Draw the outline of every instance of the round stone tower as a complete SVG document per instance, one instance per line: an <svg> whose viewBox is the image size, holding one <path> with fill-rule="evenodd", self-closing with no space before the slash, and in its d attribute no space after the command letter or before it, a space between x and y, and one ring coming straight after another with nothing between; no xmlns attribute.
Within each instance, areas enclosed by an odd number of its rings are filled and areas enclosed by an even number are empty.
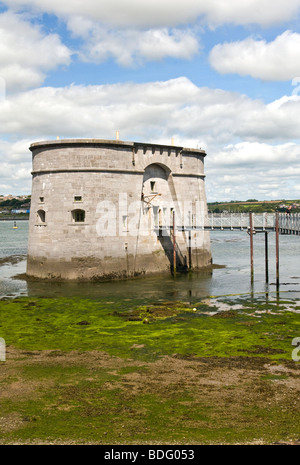
<svg viewBox="0 0 300 465"><path fill-rule="evenodd" d="M204 151L169 145L90 139L68 139L33 143L30 147L33 159L31 208L29 226L29 238L27 264L27 275L42 278L68 280L98 280L117 279L170 271L184 272L190 269L199 269L211 266L211 257L209 233L200 227L207 212L204 179Z"/></svg>

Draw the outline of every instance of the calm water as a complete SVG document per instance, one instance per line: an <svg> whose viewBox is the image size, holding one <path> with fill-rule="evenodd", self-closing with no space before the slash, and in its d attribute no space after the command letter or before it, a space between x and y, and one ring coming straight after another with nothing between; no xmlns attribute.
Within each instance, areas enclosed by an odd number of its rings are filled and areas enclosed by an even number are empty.
<svg viewBox="0 0 300 465"><path fill-rule="evenodd" d="M269 285L265 284L264 239L264 234L257 234L254 238L254 283L251 287L250 276L250 262L249 237L247 233L242 231L230 232L211 232L211 244L214 263L226 267L216 269L210 274L177 275L176 279L169 275L131 280L122 282L96 283L29 283L23 280L14 278L19 274L24 273L26 269L26 260L28 229L28 221L17 221L18 229L13 229L13 221L0 221L0 297L21 295L28 296L74 296L111 299L118 298L137 301L158 300L176 300L195 301L210 296L220 296L236 294L268 294L276 293L275 234L269 232ZM300 247L300 236L280 236L280 297L300 298L300 271L299 267Z"/></svg>

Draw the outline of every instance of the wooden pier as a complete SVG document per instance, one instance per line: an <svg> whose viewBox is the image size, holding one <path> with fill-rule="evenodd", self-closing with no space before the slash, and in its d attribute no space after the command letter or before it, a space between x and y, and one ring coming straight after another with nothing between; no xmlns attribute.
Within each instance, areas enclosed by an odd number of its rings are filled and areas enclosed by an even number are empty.
<svg viewBox="0 0 300 465"><path fill-rule="evenodd" d="M281 213L266 213L209 213L206 215L198 217L196 223L198 223L188 226L179 226L176 228L185 230L194 229L217 231L248 231L252 229L254 233L265 231L276 231L276 217L278 217L278 224L279 234L291 234L300 235L300 213L291 214Z"/></svg>
<svg viewBox="0 0 300 465"><path fill-rule="evenodd" d="M274 213L251 213L223 213L219 214L211 213L197 218L197 225L193 224L188 226L177 226L177 229L188 231L195 229L215 231L245 231L249 234L250 242L250 259L251 281L253 285L254 279L254 266L253 255L254 246L253 239L255 234L260 233L264 233L265 239L265 272L266 284L269 280L268 259L268 233L272 231L275 232L276 254L276 283L277 291L279 288L279 234L300 235L300 213L289 214L276 212ZM175 231L175 217L173 220L173 231Z"/></svg>
<svg viewBox="0 0 300 465"><path fill-rule="evenodd" d="M280 214L279 217L279 234L300 235L300 216L299 212L294 214Z"/></svg>
<svg viewBox="0 0 300 465"><path fill-rule="evenodd" d="M251 228L250 221L252 221L252 226L255 231L266 231L264 230L275 231L275 213L252 213L251 216L247 213L208 213L208 215L199 219L200 227L205 230L218 230L222 231L235 230L247 230Z"/></svg>

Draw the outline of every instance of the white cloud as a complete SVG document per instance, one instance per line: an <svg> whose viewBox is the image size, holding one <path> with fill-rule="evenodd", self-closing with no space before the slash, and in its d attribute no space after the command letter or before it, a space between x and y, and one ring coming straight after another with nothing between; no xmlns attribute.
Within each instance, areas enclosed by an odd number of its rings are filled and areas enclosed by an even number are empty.
<svg viewBox="0 0 300 465"><path fill-rule="evenodd" d="M164 82L141 84L126 83L122 84L95 86L71 86L64 88L41 88L15 95L0 104L0 122L3 132L7 134L19 134L25 137L31 135L35 137L39 134L81 137L88 136L106 138L115 134L116 129L122 130L124 137L134 136L141 137L152 134L154 138L158 133L161 137L162 129L172 113L178 106L187 104L198 92L198 88L185 78L181 78Z"/></svg>
<svg viewBox="0 0 300 465"><path fill-rule="evenodd" d="M264 166L262 165L272 166L276 165L280 166L280 169L284 169L285 164L299 165L300 168L300 146L295 143L289 143L273 145L257 142L243 142L235 144L229 145L219 152L213 157L213 162L218 166L230 167L234 166L243 169L256 166L257 165Z"/></svg>
<svg viewBox="0 0 300 465"><path fill-rule="evenodd" d="M83 60L99 63L111 58L122 66L133 66L168 57L187 60L194 58L200 50L200 27L204 24L214 27L226 23L246 25L251 23L268 26L296 18L299 13L300 0L274 0L270 7L270 0L209 0L153 0L149 2L138 0L88 0L83 1L65 0L7 0L1 3L12 9L0 15L0 123L3 139L0 143L0 186L6 186L6 193L29 192L31 183L31 153L28 149L31 142L45 139L87 137L113 139L118 129L122 140L138 140L169 144L173 136L177 145L205 148L207 152L205 163L207 193L209 200L258 197L270 199L278 190L288 198L299 196L300 150L300 98L297 94L300 81L295 81L295 93L266 104L261 100L255 100L236 92L197 86L185 77L165 81L140 84L130 83L99 85L71 85L64 87L40 87L48 72L60 66L70 64L72 52L63 42L63 38L38 26L44 12L56 14L68 29L65 40L78 46L76 51ZM212 65L222 73L232 72L270 80L291 79L300 75L300 34L287 31L271 42L253 38L214 47L210 57ZM9 91L7 97L3 98L6 86ZM51 30L52 23L44 23ZM208 78L204 72L203 81Z"/></svg>
<svg viewBox="0 0 300 465"><path fill-rule="evenodd" d="M131 66L136 64L140 64L143 60L160 60L167 56L182 59L190 59L197 53L199 48L198 39L194 33L190 30L170 29L166 28L141 30L135 29L128 29L110 30L97 22L73 15L67 22L69 29L75 37L81 37L84 41L84 45L80 53L82 58L99 64L111 56L122 66Z"/></svg>
<svg viewBox="0 0 300 465"><path fill-rule="evenodd" d="M1 194L9 194L22 193L29 194L31 190L31 172L32 168L31 163L31 158L28 153L29 140L25 139L15 142L11 142L3 140L0 140L0 162L1 166L0 177L0 186Z"/></svg>
<svg viewBox="0 0 300 465"><path fill-rule="evenodd" d="M30 143L30 139L20 139L15 142L1 141L0 139L0 154L4 154L7 156L2 160L8 165L12 165L13 170L20 164L27 164L32 161L28 157L27 149Z"/></svg>
<svg viewBox="0 0 300 465"><path fill-rule="evenodd" d="M253 197L263 200L267 200L284 198L291 199L297 199L299 192L300 154L300 145L296 143L287 143L274 145L256 142L241 142L243 143L232 144L224 148L221 148L207 157L206 164L206 171L209 175L207 182L209 198L219 200L220 198L229 200L242 199Z"/></svg>
<svg viewBox="0 0 300 465"><path fill-rule="evenodd" d="M238 93L198 87L185 77L167 81L139 84L129 83L93 86L71 86L60 88L43 87L15 95L0 103L0 124L4 134L18 134L25 137L42 134L81 137L89 136L106 138L114 134L117 129L122 131L121 138L169 138L175 134L182 139L205 141L206 146L217 141L222 146L230 144L235 139L240 141L281 143L287 141L299 139L300 97L294 96L283 98L268 105L259 100L254 100Z"/></svg>
<svg viewBox="0 0 300 465"><path fill-rule="evenodd" d="M252 38L248 38L242 41L220 44L215 46L210 53L210 63L214 69L223 74L236 73L243 76L247 75L264 80L275 81L280 81L291 80L300 75L300 34L286 31L269 43L264 40L256 40Z"/></svg>
<svg viewBox="0 0 300 465"><path fill-rule="evenodd" d="M85 2L70 0L17 0L5 0L4 3L10 7L19 8L23 7L32 8L36 11L50 12L62 17L69 17L74 14L118 27L171 27L194 22L199 18L212 25L216 25L225 23L270 25L293 19L299 13L300 5L300 0L273 0L271 4L269 0L233 0L229 1L219 0L163 0L142 1L138 0L100 0L85 0Z"/></svg>
<svg viewBox="0 0 300 465"><path fill-rule="evenodd" d="M115 139L116 130L120 130L120 138L124 140L146 141L169 144L173 136L177 145L204 148L207 152L205 163L207 194L209 200L232 199L236 198L245 199L255 196L264 199L271 199L276 185L281 185L280 192L287 192L286 198L297 198L300 167L300 134L298 128L300 100L297 96L284 97L268 105L234 92L198 87L185 77L167 81L139 84L129 83L95 86L71 86L59 88L45 87L13 95L0 103L0 124L3 133L12 138L12 143L8 140L0 142L0 158L2 169L0 184L15 186L30 186L31 154L28 148L30 143L46 139L88 137L110 139ZM289 141L292 133L295 141ZM19 142L13 142L17 135Z"/></svg>
<svg viewBox="0 0 300 465"><path fill-rule="evenodd" d="M112 56L120 66L130 66L141 64L145 60L160 60L166 57L190 59L196 55L200 48L199 39L194 24L206 24L215 26L226 23L270 25L294 18L300 11L300 0L291 0L287 3L283 0L274 0L271 9L269 0L232 0L228 2L221 0L184 0L153 0L149 3L138 0L100 0L88 0L84 2L69 0L63 2L56 0L7 0L2 2L15 11L29 11L37 14L43 12L52 13L64 20L74 35L84 40L83 45L77 53L85 60L100 63ZM33 50L33 42L38 45L36 55L28 53L35 63L25 62L16 59L2 70L9 79L12 86L22 85L19 81L14 82L14 77L23 74L23 89L39 85L44 79L46 71L60 64L69 62L70 52L60 41L59 37L54 34L41 38L33 37L32 33L41 34L37 27L32 26L29 34L22 34L27 38L20 48L20 56L25 57L27 48ZM240 72L230 70L238 68L243 75L253 71L252 64L263 47L270 50L272 45L250 39L244 43L218 45L213 51L211 57L212 65L222 72ZM235 47L239 50L247 48L252 50L253 59L249 58L243 63L235 63L230 50ZM283 51L290 49L288 41L292 42L296 37L290 37L273 44L273 50L279 45ZM265 74L280 75L279 70L274 74L275 58L263 63L267 70ZM291 55L291 70L286 70L285 66L281 66L281 75L286 75L297 67ZM220 54L227 46L225 56L219 61ZM294 45L295 54L297 49L297 44ZM15 26L11 30L14 35ZM51 62L50 56L55 57Z"/></svg>
<svg viewBox="0 0 300 465"><path fill-rule="evenodd" d="M8 11L0 14L0 72L1 80L5 82L7 91L16 90L21 91L41 84L45 77L45 72L63 64L69 65L71 52L67 47L62 44L60 38L55 34L45 35L38 26L34 26L20 15Z"/></svg>

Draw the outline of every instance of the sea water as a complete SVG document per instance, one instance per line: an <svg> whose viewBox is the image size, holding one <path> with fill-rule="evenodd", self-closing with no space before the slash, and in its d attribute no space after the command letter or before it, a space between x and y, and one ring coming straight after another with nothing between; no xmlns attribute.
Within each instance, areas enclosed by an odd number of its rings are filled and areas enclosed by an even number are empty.
<svg viewBox="0 0 300 465"><path fill-rule="evenodd" d="M26 260L28 233L28 221L17 221L15 230L13 221L0 221L0 297L15 296L42 296L46 297L71 296L112 299L111 298L131 299L138 302L166 300L184 300L195 301L209 297L229 296L238 295L273 293L281 296L296 299L300 298L300 270L299 266L300 246L300 236L288 235L280 235L279 242L279 275L280 287L276 287L276 269L275 232L268 232L268 259L269 280L266 284L265 271L265 234L259 233L254 236L254 281L251 283L250 260L250 239L246 231L210 231L212 256L215 267L212 272L177 274L175 278L170 274L121 281L97 283L86 283L28 282L18 277L26 272Z"/></svg>

